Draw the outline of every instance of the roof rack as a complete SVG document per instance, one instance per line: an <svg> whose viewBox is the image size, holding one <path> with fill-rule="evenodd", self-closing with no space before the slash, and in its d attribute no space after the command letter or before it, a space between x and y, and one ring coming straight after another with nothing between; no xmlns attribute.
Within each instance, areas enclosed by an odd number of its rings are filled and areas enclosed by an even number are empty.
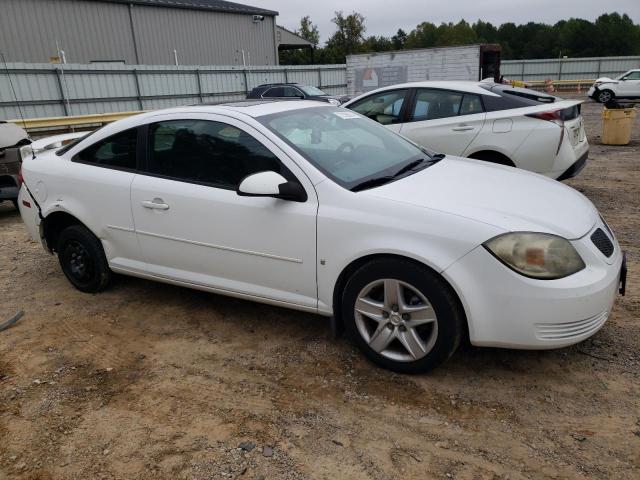
<svg viewBox="0 0 640 480"><path fill-rule="evenodd" d="M258 88L261 87L275 86L286 85L299 85L299 83L297 82L276 82L272 83L269 83L258 85Z"/></svg>

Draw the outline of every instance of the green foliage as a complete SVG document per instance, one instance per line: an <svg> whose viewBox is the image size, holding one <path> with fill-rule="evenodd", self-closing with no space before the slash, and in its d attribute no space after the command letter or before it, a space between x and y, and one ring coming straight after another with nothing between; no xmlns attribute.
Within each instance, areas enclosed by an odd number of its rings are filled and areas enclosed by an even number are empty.
<svg viewBox="0 0 640 480"><path fill-rule="evenodd" d="M327 63L344 63L346 55L353 53L380 52L395 50L481 43L499 43L502 47L502 59L554 58L560 55L574 57L640 55L640 25L635 24L627 14L611 13L602 15L593 22L576 18L560 21L553 25L531 22L524 24L505 23L499 26L480 20L472 24L462 20L457 23L443 23L439 25L426 21L419 24L408 33L401 29L390 38L383 36L363 36L366 31L365 18L356 11L346 16L340 10L332 20L337 29L326 42L324 47L317 48L313 55L309 52L281 52L280 62L284 64ZM302 19L298 33L319 46L319 32L308 16Z"/></svg>

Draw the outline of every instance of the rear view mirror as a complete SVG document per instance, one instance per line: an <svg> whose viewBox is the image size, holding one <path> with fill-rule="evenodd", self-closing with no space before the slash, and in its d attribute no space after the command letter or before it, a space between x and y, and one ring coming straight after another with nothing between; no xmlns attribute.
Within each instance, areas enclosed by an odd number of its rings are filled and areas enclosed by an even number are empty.
<svg viewBox="0 0 640 480"><path fill-rule="evenodd" d="M303 202L307 200L307 196L305 190L298 182L288 181L279 173L272 171L264 171L247 176L247 177L241 181L236 191L238 195L243 196L266 197L272 197L292 201Z"/></svg>

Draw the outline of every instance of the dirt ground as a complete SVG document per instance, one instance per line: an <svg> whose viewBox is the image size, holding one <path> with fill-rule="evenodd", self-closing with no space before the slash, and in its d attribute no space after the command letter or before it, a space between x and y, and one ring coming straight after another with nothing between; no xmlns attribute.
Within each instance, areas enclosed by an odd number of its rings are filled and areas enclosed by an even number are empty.
<svg viewBox="0 0 640 480"><path fill-rule="evenodd" d="M16 326L0 333L0 480L11 479L406 479L640 478L640 285L640 120L635 124L632 144L623 148L599 145L600 106L588 102L583 109L592 150L587 169L568 183L588 196L611 224L628 255L629 279L626 298L619 297L610 320L598 334L580 345L555 351L535 352L463 347L448 363L426 376L401 376L374 367L345 339L332 339L326 318L132 278L119 278L108 292L89 296L73 289L63 276L55 259L29 240L19 217L8 202L0 206L0 321L24 308L25 316Z"/></svg>

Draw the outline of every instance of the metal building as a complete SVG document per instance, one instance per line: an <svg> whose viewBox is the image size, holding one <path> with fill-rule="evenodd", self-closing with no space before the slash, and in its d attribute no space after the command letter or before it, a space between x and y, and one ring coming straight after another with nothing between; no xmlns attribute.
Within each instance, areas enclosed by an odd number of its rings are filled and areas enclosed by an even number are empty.
<svg viewBox="0 0 640 480"><path fill-rule="evenodd" d="M33 62L37 63L62 61L79 64L99 62L115 62L127 64L158 65L278 65L278 40L283 34L278 31L275 20L278 12L220 0L0 0L0 51L4 53L7 62ZM285 48L291 48L289 37ZM298 36L298 43L307 42Z"/></svg>

